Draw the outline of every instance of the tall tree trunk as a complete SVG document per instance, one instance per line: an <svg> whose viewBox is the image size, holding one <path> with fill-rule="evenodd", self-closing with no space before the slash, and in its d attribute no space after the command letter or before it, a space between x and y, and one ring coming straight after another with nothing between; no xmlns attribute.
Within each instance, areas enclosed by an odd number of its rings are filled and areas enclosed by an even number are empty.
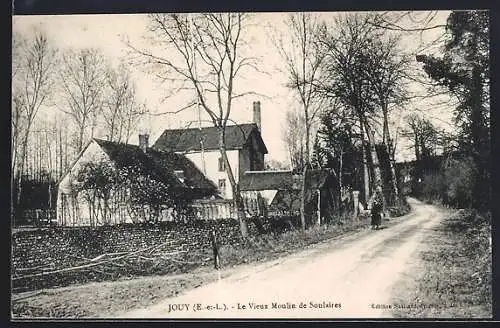
<svg viewBox="0 0 500 328"><path fill-rule="evenodd" d="M308 167L307 163L305 163L303 168L302 179L301 189L300 206L300 212L301 226L302 230L305 230L306 226L305 210L306 200L306 187L307 171Z"/></svg>
<svg viewBox="0 0 500 328"><path fill-rule="evenodd" d="M387 150L389 162L390 174L390 178L392 182L392 186L394 199L395 204L398 204L399 200L399 196L397 184L397 179L395 170L393 157L391 156L392 150L392 146L388 121L388 109L385 100L382 104L384 122L383 126L384 128L383 137L384 135L383 141Z"/></svg>
<svg viewBox="0 0 500 328"><path fill-rule="evenodd" d="M367 205L370 198L370 192L369 175L367 158L366 149L365 144L366 146L366 139L365 130L362 121L360 121L361 139L362 143L361 146L363 166L363 173L364 197L365 205Z"/></svg>
<svg viewBox="0 0 500 328"><path fill-rule="evenodd" d="M80 125L78 138L77 145L77 149L76 153L79 154L81 151L83 147L83 139L85 126L83 124L81 127Z"/></svg>
<svg viewBox="0 0 500 328"><path fill-rule="evenodd" d="M61 172L65 172L68 168L68 140L67 142L68 137L67 130L65 130L64 136L65 134L64 151L64 162L63 171Z"/></svg>
<svg viewBox="0 0 500 328"><path fill-rule="evenodd" d="M382 184L381 174L380 170L380 166L378 156L376 149L374 137L374 133L370 129L365 120L365 128L367 133L367 137L371 154L373 168L374 180L373 184L375 188L379 187L383 187Z"/></svg>
<svg viewBox="0 0 500 328"><path fill-rule="evenodd" d="M395 160L393 155L389 154L390 171L391 171L392 184L395 200L394 198L395 203L394 205L398 206L400 199L399 191L398 188L397 177L395 167Z"/></svg>
<svg viewBox="0 0 500 328"><path fill-rule="evenodd" d="M373 169L374 180L373 184L376 191L378 189L382 191L381 195L382 197L383 208L383 212L386 213L386 201L384 192L384 188L381 177L380 164L377 152L376 151L376 147L375 143L374 132L370 128L365 117L364 121L365 127L367 134L372 159Z"/></svg>
<svg viewBox="0 0 500 328"><path fill-rule="evenodd" d="M474 202L473 207L478 209L489 208L491 193L489 179L489 141L487 129L483 113L482 96L483 98L483 89L481 73L481 68L477 62L472 66L471 93L471 137L473 144L472 154L478 173L474 186ZM471 44L471 53L473 58L478 58L478 38L475 32Z"/></svg>
<svg viewBox="0 0 500 328"><path fill-rule="evenodd" d="M240 231L244 239L248 236L248 229L245 216L244 209L244 205L240 193L238 183L236 183L232 169L228 159L225 144L225 133L224 128L219 128L219 150L225 164L226 172L231 186L233 199L233 204L237 212L238 219L240 226Z"/></svg>
<svg viewBox="0 0 500 328"><path fill-rule="evenodd" d="M27 154L28 141L30 129L30 126L28 126L23 136L21 147L20 157L19 164L19 170L17 183L16 198L16 213L19 214L21 209L20 208L23 189L22 191L22 178L24 173Z"/></svg>
<svg viewBox="0 0 500 328"><path fill-rule="evenodd" d="M303 166L304 164L303 171L302 179L301 194L300 212L301 222L301 228L304 229L306 228L306 215L305 211L306 203L306 191L307 175L307 171L309 163L309 157L310 127L308 114L308 110L306 107L305 112L305 155L303 158Z"/></svg>
<svg viewBox="0 0 500 328"><path fill-rule="evenodd" d="M343 157L344 153L343 148L342 146L341 149L339 159L339 164L338 177L339 189L339 193L340 195L343 189Z"/></svg>
<svg viewBox="0 0 500 328"><path fill-rule="evenodd" d="M62 128L59 132L59 177L60 179L65 172L64 158L65 154L63 150L63 145ZM67 141L65 141L65 144L67 144Z"/></svg>
<svg viewBox="0 0 500 328"><path fill-rule="evenodd" d="M420 144L418 132L415 132L414 140L415 146L415 157L416 161L419 161L421 159Z"/></svg>

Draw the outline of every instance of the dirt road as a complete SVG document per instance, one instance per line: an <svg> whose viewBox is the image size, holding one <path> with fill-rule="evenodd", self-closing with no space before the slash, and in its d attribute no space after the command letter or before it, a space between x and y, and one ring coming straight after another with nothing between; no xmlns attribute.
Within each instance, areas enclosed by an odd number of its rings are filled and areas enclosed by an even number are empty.
<svg viewBox="0 0 500 328"><path fill-rule="evenodd" d="M338 241L324 243L315 247L278 260L248 267L229 277L191 291L177 297L168 299L146 309L140 309L116 316L122 318L373 318L390 316L390 312L386 310L386 305L390 304L392 287L407 268L406 264L418 248L423 247L422 240L426 230L438 224L446 213L435 206L424 204L416 200L409 199L413 211L396 224L381 230L365 230Z"/></svg>

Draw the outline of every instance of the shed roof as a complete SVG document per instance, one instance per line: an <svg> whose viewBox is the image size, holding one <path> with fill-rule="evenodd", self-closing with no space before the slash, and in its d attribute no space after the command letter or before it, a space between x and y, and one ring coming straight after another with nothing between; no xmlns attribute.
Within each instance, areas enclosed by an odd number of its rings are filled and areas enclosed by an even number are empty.
<svg viewBox="0 0 500 328"><path fill-rule="evenodd" d="M291 190L299 188L301 181L301 176L296 174L293 172L288 170L284 171L276 171L270 170L268 171L248 171L240 178L239 186L241 191L273 190ZM331 173L326 170L308 170L306 182L308 189L317 189L322 187Z"/></svg>

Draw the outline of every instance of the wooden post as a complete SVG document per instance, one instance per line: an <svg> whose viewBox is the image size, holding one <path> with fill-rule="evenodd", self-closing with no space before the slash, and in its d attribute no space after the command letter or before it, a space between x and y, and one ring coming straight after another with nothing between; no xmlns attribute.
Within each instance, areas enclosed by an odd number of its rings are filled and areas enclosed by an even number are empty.
<svg viewBox="0 0 500 328"><path fill-rule="evenodd" d="M214 268L219 271L220 265L219 249L218 247L217 238L215 230L211 230L210 234L212 245L214 261Z"/></svg>
<svg viewBox="0 0 500 328"><path fill-rule="evenodd" d="M321 190L319 189L317 189L317 198L318 196L317 203L317 224L320 225L321 223Z"/></svg>
<svg viewBox="0 0 500 328"><path fill-rule="evenodd" d="M359 201L359 191L353 191L353 215L355 218L358 217Z"/></svg>

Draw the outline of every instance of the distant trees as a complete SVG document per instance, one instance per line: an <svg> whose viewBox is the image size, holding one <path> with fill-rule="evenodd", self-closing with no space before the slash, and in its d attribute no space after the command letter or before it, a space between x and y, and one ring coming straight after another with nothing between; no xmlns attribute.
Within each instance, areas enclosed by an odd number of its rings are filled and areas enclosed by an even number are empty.
<svg viewBox="0 0 500 328"><path fill-rule="evenodd" d="M13 38L13 55L16 57L13 63L12 82L12 102L13 106L12 115L12 148L13 152L12 157L12 168L16 177L17 195L16 204L20 204L20 197L22 197L22 185L21 180L24 173L27 162L27 154L32 128L42 106L48 104L49 97L52 95L52 89L54 85L53 75L56 62L56 50L50 44L44 33L37 32L30 38L24 39L21 35L15 34Z"/></svg>
<svg viewBox="0 0 500 328"><path fill-rule="evenodd" d="M63 54L63 63L59 75L66 106L63 110L72 120L76 127L75 140L75 145L76 153L79 153L83 148L84 143L89 137L93 137L98 121L98 115L104 106L104 96L103 91L106 81L106 64L104 56L96 49L83 49L79 50L69 50Z"/></svg>
<svg viewBox="0 0 500 328"><path fill-rule="evenodd" d="M305 134L305 125L302 113L294 110L288 110L285 115L285 120L282 126L282 139L287 148L288 156L290 160L291 168L295 170L302 170L306 164L306 153L305 140L303 137Z"/></svg>
<svg viewBox="0 0 500 328"><path fill-rule="evenodd" d="M285 163L282 162L277 160L266 158L264 163L266 171L267 170L285 170L290 169L290 166Z"/></svg>
<svg viewBox="0 0 500 328"><path fill-rule="evenodd" d="M402 131L402 135L408 138L411 142L410 147L414 148L415 158L418 162L423 158L432 156L436 154L436 149L438 145L438 132L430 120L420 115L414 113L406 116L406 126L407 128Z"/></svg>
<svg viewBox="0 0 500 328"><path fill-rule="evenodd" d="M147 111L144 105L138 103L136 95L136 88L131 78L131 74L123 62L115 69L109 66L105 79L103 106L101 114L103 119L102 124L105 136L108 141L124 142L127 143L139 120Z"/></svg>

